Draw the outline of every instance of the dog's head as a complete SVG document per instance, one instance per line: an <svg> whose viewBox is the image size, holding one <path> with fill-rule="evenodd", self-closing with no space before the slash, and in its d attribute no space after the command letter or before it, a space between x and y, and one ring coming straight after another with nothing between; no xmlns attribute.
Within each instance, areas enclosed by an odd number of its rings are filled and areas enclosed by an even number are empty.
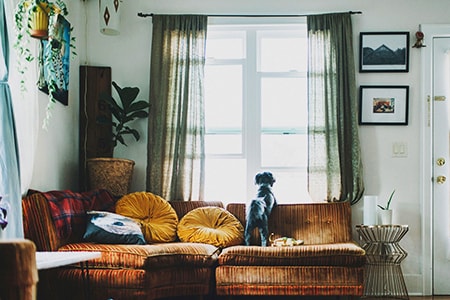
<svg viewBox="0 0 450 300"><path fill-rule="evenodd" d="M261 172L256 174L255 179L255 184L258 185L266 184L272 186L274 185L272 184L276 181L271 172L265 171L266 172Z"/></svg>

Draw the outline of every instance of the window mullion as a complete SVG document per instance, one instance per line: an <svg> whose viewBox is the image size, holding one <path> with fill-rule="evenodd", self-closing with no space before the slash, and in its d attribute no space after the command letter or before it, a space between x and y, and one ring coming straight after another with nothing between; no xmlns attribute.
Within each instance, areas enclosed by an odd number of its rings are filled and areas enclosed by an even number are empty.
<svg viewBox="0 0 450 300"><path fill-rule="evenodd" d="M247 36L247 65L245 79L246 83L245 108L245 125L246 129L245 140L247 159L247 179L249 183L254 182L254 175L259 171L261 163L261 151L260 147L261 143L261 104L260 100L261 94L260 78L257 72L257 55L258 51L257 46L257 36L255 30L249 30ZM248 198L254 195L254 186L250 184L248 186Z"/></svg>

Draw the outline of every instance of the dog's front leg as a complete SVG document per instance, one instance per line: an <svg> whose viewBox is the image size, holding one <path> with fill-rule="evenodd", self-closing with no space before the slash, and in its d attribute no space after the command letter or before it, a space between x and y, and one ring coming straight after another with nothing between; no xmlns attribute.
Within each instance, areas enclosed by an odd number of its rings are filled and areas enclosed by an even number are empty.
<svg viewBox="0 0 450 300"><path fill-rule="evenodd" d="M244 234L245 243L248 247L250 245L251 241L251 235L254 228L253 223L252 225L249 221L248 223L247 221Z"/></svg>

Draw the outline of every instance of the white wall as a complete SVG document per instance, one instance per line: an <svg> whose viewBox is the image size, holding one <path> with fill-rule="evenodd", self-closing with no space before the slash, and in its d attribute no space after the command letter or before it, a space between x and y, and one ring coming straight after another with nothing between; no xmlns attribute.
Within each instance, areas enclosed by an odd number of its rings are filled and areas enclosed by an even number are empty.
<svg viewBox="0 0 450 300"><path fill-rule="evenodd" d="M359 31L410 31L412 44L420 23L449 23L450 0L381 0L375 1L345 0L336 1L318 0L314 1L306 0L227 0L123 0L122 25L121 35L113 37L101 35L98 30L98 1L88 0L84 2L71 0L69 7L71 11L70 20L75 27L74 33L77 37L78 57L72 62L69 107L55 107L49 131L39 131L36 162L31 187L45 190L77 187L78 131L78 65L112 66L112 78L123 86L137 86L141 88L141 97L148 99L151 33L151 18L137 18L137 12L171 13L240 14L248 13L267 14L319 13L343 11L363 11L362 15L353 15L355 53L357 54ZM409 292L413 294L421 294L423 290L422 277L421 210L422 202L430 199L420 199L420 146L421 118L420 94L420 49L410 48L410 67L408 73L367 73L357 74L357 85L410 85L409 126L361 126L360 130L366 189L366 194L378 195L384 204L392 190L397 189L392 206L394 210L394 222L409 225L411 229L401 244L410 253L402 265ZM131 143L128 148L122 147L117 150L116 156L133 159L137 162L132 190L145 190L146 148L146 136L138 143ZM404 158L392 158L392 146L393 142L406 142L408 147L408 156ZM362 202L354 206L354 225L362 222ZM139 124L141 132L146 132L146 122L142 120ZM42 112L44 100L39 99Z"/></svg>

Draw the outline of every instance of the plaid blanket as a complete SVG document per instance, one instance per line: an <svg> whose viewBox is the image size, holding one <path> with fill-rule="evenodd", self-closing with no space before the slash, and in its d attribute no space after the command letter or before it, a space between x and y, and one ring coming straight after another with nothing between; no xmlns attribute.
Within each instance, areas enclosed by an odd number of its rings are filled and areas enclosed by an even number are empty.
<svg viewBox="0 0 450 300"><path fill-rule="evenodd" d="M74 228L86 225L86 211L92 210L96 210L114 212L115 204L116 200L111 193L106 190L98 190L80 193L75 192L68 190L64 190L60 191L56 191L42 192L41 194L45 196L49 203L50 212L52 216L59 239L64 239L69 238Z"/></svg>

